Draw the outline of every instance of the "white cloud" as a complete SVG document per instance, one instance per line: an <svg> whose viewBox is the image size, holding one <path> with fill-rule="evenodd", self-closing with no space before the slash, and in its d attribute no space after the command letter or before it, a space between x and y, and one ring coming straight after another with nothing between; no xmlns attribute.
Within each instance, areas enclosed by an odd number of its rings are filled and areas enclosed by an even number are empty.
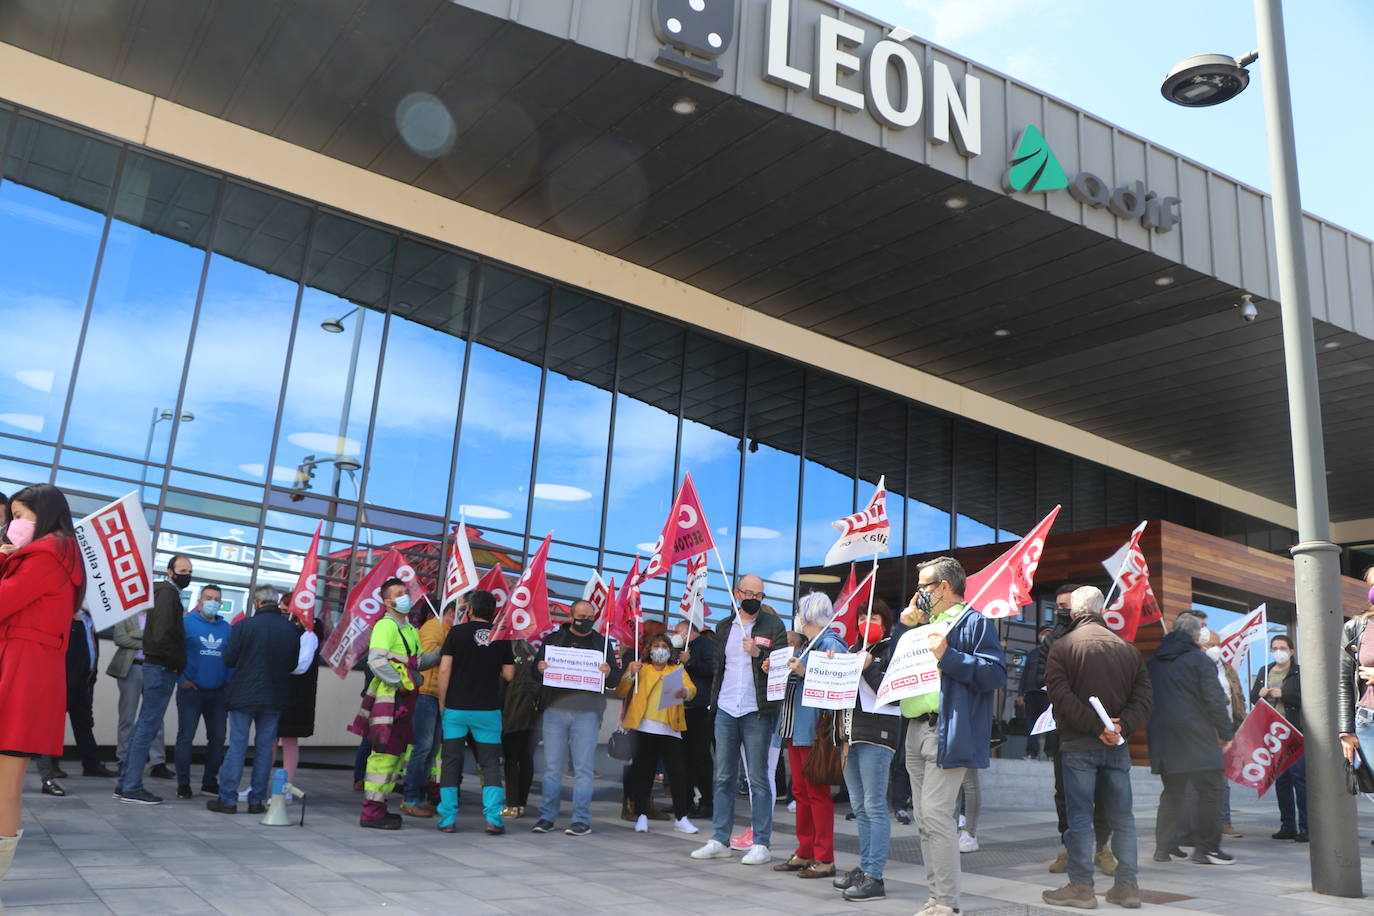
<svg viewBox="0 0 1374 916"><path fill-rule="evenodd" d="M511 513L502 509L482 505L464 504L457 507L458 511L467 518L475 519L498 520L511 518Z"/></svg>
<svg viewBox="0 0 1374 916"><path fill-rule="evenodd" d="M0 414L0 422L32 432L37 433L41 432L45 424L45 419L42 415L13 413Z"/></svg>
<svg viewBox="0 0 1374 916"><path fill-rule="evenodd" d="M16 371L15 376L22 384L35 390L46 393L52 391L55 374L52 369L25 369Z"/></svg>
<svg viewBox="0 0 1374 916"><path fill-rule="evenodd" d="M577 487L568 485L548 483L536 483L534 490L534 498L564 502L578 502L590 499L592 494L587 490Z"/></svg>

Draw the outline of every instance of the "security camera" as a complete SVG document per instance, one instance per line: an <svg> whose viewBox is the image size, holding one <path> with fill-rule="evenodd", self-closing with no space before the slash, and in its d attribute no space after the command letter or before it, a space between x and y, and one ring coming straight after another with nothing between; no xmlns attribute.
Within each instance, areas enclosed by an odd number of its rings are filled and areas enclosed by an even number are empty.
<svg viewBox="0 0 1374 916"><path fill-rule="evenodd" d="M1240 311L1241 318L1247 323L1255 321L1259 315L1259 310L1250 294L1243 294L1241 303L1236 304Z"/></svg>

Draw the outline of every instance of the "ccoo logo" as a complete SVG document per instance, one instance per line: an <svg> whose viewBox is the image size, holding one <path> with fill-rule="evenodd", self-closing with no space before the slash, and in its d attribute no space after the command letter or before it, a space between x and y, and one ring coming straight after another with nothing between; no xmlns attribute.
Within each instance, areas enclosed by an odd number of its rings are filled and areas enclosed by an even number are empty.
<svg viewBox="0 0 1374 916"><path fill-rule="evenodd" d="M718 80L724 75L716 60L731 46L736 15L736 0L655 0L654 32L665 43L657 55L657 61L677 70L712 81Z"/></svg>

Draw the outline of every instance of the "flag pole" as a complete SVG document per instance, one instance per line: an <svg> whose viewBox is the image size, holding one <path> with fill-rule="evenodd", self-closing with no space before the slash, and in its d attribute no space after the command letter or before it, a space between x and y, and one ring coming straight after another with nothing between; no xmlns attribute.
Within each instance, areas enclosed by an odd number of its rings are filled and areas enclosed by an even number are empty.
<svg viewBox="0 0 1374 916"><path fill-rule="evenodd" d="M821 630L821 634L829 630L842 611L839 609L832 608L832 616ZM871 613L873 591L876 587L876 577L872 571L863 581L866 582L873 580L870 586L870 595L869 608ZM811 649L814 644L814 640L812 640L797 658L799 660L804 659ZM875 557L874 571L876 571L876 555ZM862 582L858 585L862 587Z"/></svg>
<svg viewBox="0 0 1374 916"><path fill-rule="evenodd" d="M735 616L736 625L742 628L742 623L740 619L741 610L738 603L734 595L734 589L729 587L729 577L725 570L723 562L718 548L714 543L713 539L712 549L717 559L719 568L722 576L725 580L727 594L729 595Z"/></svg>
<svg viewBox="0 0 1374 916"><path fill-rule="evenodd" d="M425 601L429 606L431 610L434 614L436 618L441 616L439 611L435 607L433 603L430 599L428 593L423 596Z"/></svg>
<svg viewBox="0 0 1374 916"><path fill-rule="evenodd" d="M871 574L872 582L870 586L867 609L865 617L866 621L871 621L871 617L877 582L876 576L878 569L878 553L875 551L873 559L873 568ZM866 653L869 647L868 634L868 630L866 626L864 629L864 639L862 651Z"/></svg>

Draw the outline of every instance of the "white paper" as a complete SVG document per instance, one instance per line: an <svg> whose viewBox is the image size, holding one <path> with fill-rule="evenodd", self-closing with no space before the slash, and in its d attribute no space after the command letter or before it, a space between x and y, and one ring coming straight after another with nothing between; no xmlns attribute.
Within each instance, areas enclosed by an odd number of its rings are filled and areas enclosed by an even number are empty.
<svg viewBox="0 0 1374 916"><path fill-rule="evenodd" d="M1057 728L1054 718L1052 704L1038 717L1031 730L1030 734L1033 736L1056 730Z"/></svg>
<svg viewBox="0 0 1374 916"><path fill-rule="evenodd" d="M1116 727L1107 714L1099 699L1092 695L1089 699L1089 703L1097 713L1103 724L1105 729L1115 731ZM1125 738L1119 735L1116 743L1118 746L1125 743Z"/></svg>
<svg viewBox="0 0 1374 916"><path fill-rule="evenodd" d="M948 629L942 625L927 625L914 628L904 633L895 646L887 670L876 694L879 704L885 705L907 698L923 695L938 691L940 687L940 676L937 659L928 647L928 636L932 633L945 633Z"/></svg>
<svg viewBox="0 0 1374 916"><path fill-rule="evenodd" d="M840 653L829 659L824 652L812 652L806 659L806 674L803 684L802 705L819 709L840 710L853 709L857 699L863 658L862 654Z"/></svg>
<svg viewBox="0 0 1374 916"><path fill-rule="evenodd" d="M546 686L589 691L599 693L604 692L604 676L599 667L605 662L601 652L595 650L550 646L546 646L544 660L548 663L541 682Z"/></svg>
<svg viewBox="0 0 1374 916"><path fill-rule="evenodd" d="M684 700L677 695L679 691L684 690L683 669L679 667L664 675L660 683L660 697L658 707L659 711L683 704Z"/></svg>
<svg viewBox="0 0 1374 916"><path fill-rule="evenodd" d="M769 670L767 674L766 701L775 701L783 699L785 695L787 679L790 673L788 662L793 654L793 648L788 646L769 652Z"/></svg>
<svg viewBox="0 0 1374 916"><path fill-rule="evenodd" d="M874 713L883 715L900 716L900 707L895 703L879 706L877 704L877 693L861 676L859 683L859 697L862 711L868 713Z"/></svg>

